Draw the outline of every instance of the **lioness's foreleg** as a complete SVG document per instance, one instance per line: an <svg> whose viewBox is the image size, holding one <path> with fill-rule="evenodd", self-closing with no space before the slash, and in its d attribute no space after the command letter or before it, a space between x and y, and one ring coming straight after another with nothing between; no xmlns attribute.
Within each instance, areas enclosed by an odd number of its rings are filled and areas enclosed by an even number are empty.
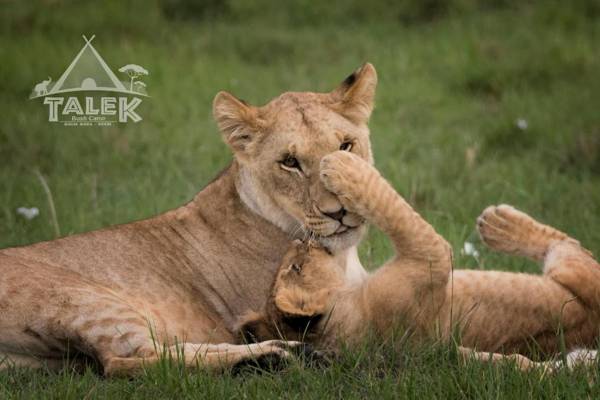
<svg viewBox="0 0 600 400"><path fill-rule="evenodd" d="M321 178L327 188L338 196L346 209L356 212L378 227L390 237L396 249L397 256L370 276L365 285L365 293L364 297L369 316L378 328L387 329L392 324L391 320L403 319L410 324L416 324L418 329L428 329L432 327L438 311L446 297L446 289L452 264L452 253L449 245L391 186L374 167L351 153L339 151L324 157L321 163Z"/></svg>
<svg viewBox="0 0 600 400"><path fill-rule="evenodd" d="M209 368L223 368L244 360L269 354L284 357L288 355L287 349L296 344L277 341L249 345L209 344L202 343L173 346L176 341L175 336L184 337L186 333L169 330L169 310L165 309L162 315L152 313L142 299L130 298L125 294L83 279L74 273L42 264L23 265L18 259L5 258L6 264L0 266L0 368L6 368L11 366L37 368L47 365L53 368L63 366L68 356L82 353L96 359L102 366L107 374L136 374L144 363L156 362L162 355L163 343L167 348L167 352L177 357L179 348L184 352L186 365L194 366L198 363Z"/></svg>
<svg viewBox="0 0 600 400"><path fill-rule="evenodd" d="M168 357L176 362L180 362L188 368L204 368L217 371L228 369L244 361L257 360L265 356L275 356L281 358L287 358L291 356L289 349L301 344L297 342L289 342L278 340L272 340L263 342L249 344L237 345L224 343L220 344L201 344L185 343L167 348L164 352L156 353L146 357L112 357L107 359L104 364L104 374L108 376L131 376L141 373L144 368L157 363L161 357Z"/></svg>
<svg viewBox="0 0 600 400"><path fill-rule="evenodd" d="M8 353L0 352L0 371L11 368L25 368L34 369L47 368L50 370L60 370L64 365L63 359L49 358L42 358L29 355L14 353Z"/></svg>
<svg viewBox="0 0 600 400"><path fill-rule="evenodd" d="M15 321L4 333L9 335L0 339L2 345L15 350L8 352L0 351L0 370L12 367L41 368L46 366L54 370L64 367L68 354L83 353L96 359L102 367L106 375L134 375L140 373L145 365L157 363L162 356L169 356L176 360L180 359L187 367L203 367L213 370L222 370L244 361L270 355L286 359L290 354L287 350L299 344L295 342L272 341L243 345L196 343L162 346L163 341L173 343L175 339L155 331L151 321L136 311L131 305L96 288L66 288L67 297L58 295L47 298L37 314L5 315ZM15 338L9 342L8 337Z"/></svg>

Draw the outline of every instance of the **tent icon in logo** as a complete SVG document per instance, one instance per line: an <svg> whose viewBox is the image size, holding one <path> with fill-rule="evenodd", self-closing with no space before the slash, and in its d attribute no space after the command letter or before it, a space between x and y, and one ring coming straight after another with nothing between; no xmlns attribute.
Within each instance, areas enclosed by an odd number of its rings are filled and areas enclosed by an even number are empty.
<svg viewBox="0 0 600 400"><path fill-rule="evenodd" d="M135 66L140 68L143 73L138 74L131 80L131 84L124 84L113 72L91 43L95 35L88 40L84 35L85 44L75 58L57 81L52 86L50 77L36 85L32 93L31 98L39 97L54 94L79 91L104 91L121 92L127 94L139 96L146 96L145 85L134 85L132 81L142 75L148 75L148 72L140 66Z"/></svg>

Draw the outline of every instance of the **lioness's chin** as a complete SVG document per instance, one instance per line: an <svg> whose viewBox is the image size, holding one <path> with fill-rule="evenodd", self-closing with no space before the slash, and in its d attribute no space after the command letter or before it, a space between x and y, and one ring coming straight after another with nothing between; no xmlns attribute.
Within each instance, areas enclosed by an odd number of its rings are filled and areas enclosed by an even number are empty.
<svg viewBox="0 0 600 400"><path fill-rule="evenodd" d="M319 243L334 253L356 245L360 242L366 231L366 225L364 224L348 229L342 232L323 237L318 237L317 239Z"/></svg>

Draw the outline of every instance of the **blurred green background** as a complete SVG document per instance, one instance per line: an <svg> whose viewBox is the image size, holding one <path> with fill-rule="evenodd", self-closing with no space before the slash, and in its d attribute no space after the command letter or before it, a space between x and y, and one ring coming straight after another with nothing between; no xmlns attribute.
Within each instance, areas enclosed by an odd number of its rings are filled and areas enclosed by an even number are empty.
<svg viewBox="0 0 600 400"><path fill-rule="evenodd" d="M232 157L220 137L211 116L211 101L218 90L227 90L254 104L263 104L284 91L329 91L364 61L373 62L379 73L378 103L370 124L376 165L392 183L454 246L458 265L474 268L498 268L534 272L540 268L523 260L493 254L478 244L473 222L485 205L508 202L575 236L596 253L600 253L600 3L596 0L546 1L483 0L311 1L173 0L84 2L80 1L3 1L0 9L0 248L55 238L48 199L35 171L42 173L51 189L61 235L70 234L151 216L189 201ZM33 85L51 75L55 82L84 44L81 35L94 35L94 46L115 73L120 66L135 62L151 72L145 80L150 97L138 109L144 121L105 127L65 127L47 122L47 108L38 100L27 100ZM373 268L392 254L388 242L374 229L360 248L364 264ZM41 216L28 222L14 211L20 206L39 207ZM474 242L481 254L478 260L460 253L464 241Z"/></svg>

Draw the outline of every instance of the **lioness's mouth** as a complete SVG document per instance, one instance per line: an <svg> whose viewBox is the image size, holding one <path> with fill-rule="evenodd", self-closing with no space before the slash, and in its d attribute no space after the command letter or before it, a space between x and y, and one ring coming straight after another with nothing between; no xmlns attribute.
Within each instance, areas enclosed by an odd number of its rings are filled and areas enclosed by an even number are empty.
<svg viewBox="0 0 600 400"><path fill-rule="evenodd" d="M353 229L355 228L347 226L342 224L338 228L334 233L334 234L338 234L343 233L351 229Z"/></svg>
<svg viewBox="0 0 600 400"><path fill-rule="evenodd" d="M328 224L324 226L316 225L317 226L304 225L303 230L305 235L309 235L320 241L330 239L341 240L345 240L346 237L350 237L361 229L365 224L365 220L363 219L359 221L354 221L358 224L347 225L340 221L335 227Z"/></svg>
<svg viewBox="0 0 600 400"><path fill-rule="evenodd" d="M351 234L358 230L364 224L360 224L356 226L350 226L341 224L332 234L331 234L326 237L340 237L342 236Z"/></svg>
<svg viewBox="0 0 600 400"><path fill-rule="evenodd" d="M361 237L362 228L365 224L360 224L356 226L350 226L341 224L335 231L326 235L320 234L314 231L310 232L311 236L323 246L328 249L333 253L358 243Z"/></svg>

